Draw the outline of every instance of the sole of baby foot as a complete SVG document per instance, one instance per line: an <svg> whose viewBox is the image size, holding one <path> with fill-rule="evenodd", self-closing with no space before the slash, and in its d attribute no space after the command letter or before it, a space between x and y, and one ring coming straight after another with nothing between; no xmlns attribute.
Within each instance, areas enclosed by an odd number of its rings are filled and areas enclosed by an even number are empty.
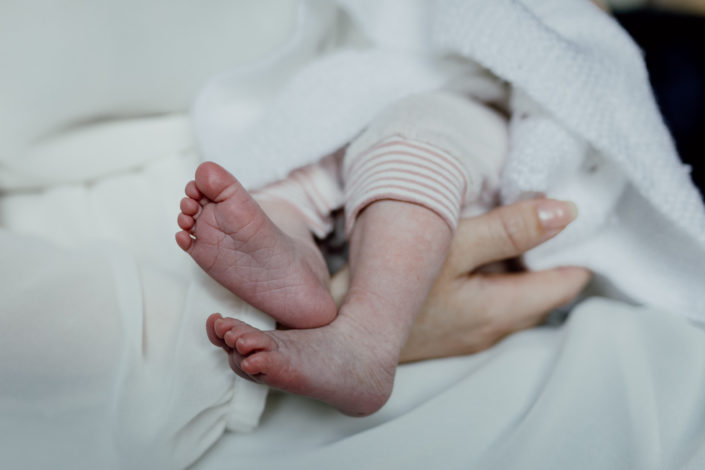
<svg viewBox="0 0 705 470"><path fill-rule="evenodd" d="M329 275L323 257L313 244L288 236L274 224L235 177L215 163L205 162L198 167L194 180L187 184L177 222L182 231L176 234L176 242L185 251L215 280L245 301L266 313L282 324L296 328L312 328L330 323L336 315L336 306L328 290Z"/></svg>

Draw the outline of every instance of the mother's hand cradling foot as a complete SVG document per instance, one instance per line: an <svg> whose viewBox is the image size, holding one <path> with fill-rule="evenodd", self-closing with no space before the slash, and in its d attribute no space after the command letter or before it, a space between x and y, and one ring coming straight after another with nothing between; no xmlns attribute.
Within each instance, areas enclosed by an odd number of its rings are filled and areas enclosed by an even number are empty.
<svg viewBox="0 0 705 470"><path fill-rule="evenodd" d="M590 279L590 271L577 267L563 267L543 271L512 273L477 273L477 268L490 263L516 257L553 237L569 224L576 216L575 206L571 203L547 199L520 202L496 209L481 216L461 221L446 262L430 293L401 354L401 362L405 362L473 353L489 348L507 335L540 324L550 311L572 300L583 288Z"/></svg>

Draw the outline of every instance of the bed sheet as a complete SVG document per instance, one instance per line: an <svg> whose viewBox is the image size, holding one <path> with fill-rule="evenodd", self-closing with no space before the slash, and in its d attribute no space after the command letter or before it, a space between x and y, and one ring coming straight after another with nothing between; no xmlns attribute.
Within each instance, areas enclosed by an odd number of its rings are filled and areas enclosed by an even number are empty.
<svg viewBox="0 0 705 470"><path fill-rule="evenodd" d="M96 143L95 152L77 153L65 148L53 155L66 157L64 172L42 188L0 193L0 359L0 468L23 468L183 468L199 457L227 429L243 430L256 426L267 396L264 387L236 377L228 367L227 358L206 339L205 318L215 310L270 329L274 321L245 304L206 276L174 242L179 202L199 160L186 124L186 116L155 116L114 126L128 134L108 128L88 129L74 138L86 144ZM115 170L115 161L93 162L94 177L75 182L63 178L75 164L107 147L119 162L134 161L136 145L121 145L124 139L155 151L137 166Z"/></svg>
<svg viewBox="0 0 705 470"><path fill-rule="evenodd" d="M515 335L489 351L471 356L401 366L391 400L378 414L365 418L347 418L329 407L303 398L273 392L259 428L250 434L227 433L192 469L197 470L228 468L465 468L488 469L705 469L705 332L667 313L629 306L615 301L593 298L576 307L565 326L539 328Z"/></svg>

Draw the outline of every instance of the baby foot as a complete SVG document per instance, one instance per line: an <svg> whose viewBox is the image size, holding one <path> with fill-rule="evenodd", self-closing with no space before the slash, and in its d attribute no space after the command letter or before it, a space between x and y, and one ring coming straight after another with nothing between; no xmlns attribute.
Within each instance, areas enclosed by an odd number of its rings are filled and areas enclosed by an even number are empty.
<svg viewBox="0 0 705 470"><path fill-rule="evenodd" d="M205 162L198 167L194 180L188 183L185 190L187 197L182 200L178 223L182 231L176 234L177 244L185 251L214 279L248 303L265 312L284 325L297 328L310 328L324 325L332 321L336 314L336 306L327 289L329 277L323 258L314 243L292 238L281 231L268 217L250 195L231 174L215 163Z"/></svg>
<svg viewBox="0 0 705 470"><path fill-rule="evenodd" d="M215 345L222 347L229 353L230 366L239 376L296 394L312 397L332 405L344 413L353 416L365 416L373 413L383 406L391 394L397 361L397 353L384 342L349 322L343 315L325 327L305 330L261 331L241 321L231 318L223 318L218 314L213 314L207 321L208 336Z"/></svg>

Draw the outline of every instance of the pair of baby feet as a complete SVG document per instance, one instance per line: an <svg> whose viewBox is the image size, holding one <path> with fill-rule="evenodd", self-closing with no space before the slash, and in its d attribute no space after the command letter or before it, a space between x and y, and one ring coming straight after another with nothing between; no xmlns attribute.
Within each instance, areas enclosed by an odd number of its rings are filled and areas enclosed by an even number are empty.
<svg viewBox="0 0 705 470"><path fill-rule="evenodd" d="M187 184L178 220L181 231L176 234L176 241L209 275L243 300L271 316L279 323L293 329L261 331L241 321L214 314L207 319L206 328L210 342L226 350L232 370L242 377L280 389L324 401L351 415L366 415L378 410L387 400L391 392L396 364L396 353L377 340L369 330L355 320L355 305L344 305L338 315L336 306L328 290L329 277L324 260L313 241L290 236L273 222L236 178L215 163L207 162L198 167L194 180Z"/></svg>

